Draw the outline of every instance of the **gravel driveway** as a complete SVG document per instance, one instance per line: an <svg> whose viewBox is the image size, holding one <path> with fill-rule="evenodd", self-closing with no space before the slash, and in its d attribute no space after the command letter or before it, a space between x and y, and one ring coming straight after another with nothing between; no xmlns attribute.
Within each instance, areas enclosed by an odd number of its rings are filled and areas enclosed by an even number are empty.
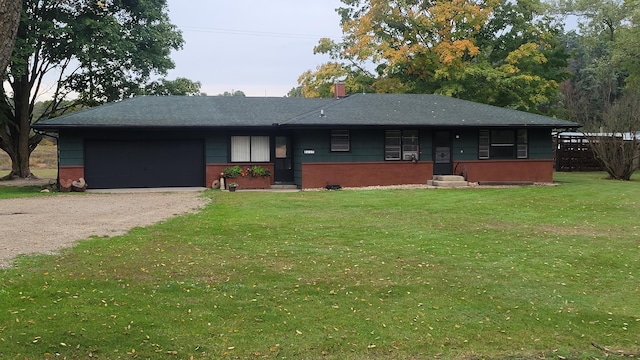
<svg viewBox="0 0 640 360"><path fill-rule="evenodd" d="M124 234L134 227L150 225L180 214L196 211L204 206L207 201L199 192L147 192L143 193L124 193L65 195L11 199L0 199L0 267L8 267L14 257L20 254L39 253L52 253L63 247L70 246L76 241L93 236L112 236Z"/></svg>

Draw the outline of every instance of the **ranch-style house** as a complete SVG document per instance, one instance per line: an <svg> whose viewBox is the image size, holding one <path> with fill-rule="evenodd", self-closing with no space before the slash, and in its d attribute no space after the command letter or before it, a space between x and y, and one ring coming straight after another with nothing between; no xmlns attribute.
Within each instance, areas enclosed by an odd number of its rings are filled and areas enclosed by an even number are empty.
<svg viewBox="0 0 640 360"><path fill-rule="evenodd" d="M437 95L399 94L355 94L334 99L184 96L140 96L36 123L33 129L58 136L59 151L59 179L85 179L89 189L167 187L211 187L225 168L236 165L244 167L259 165L271 171L267 185L294 185L300 189L323 188L330 184L345 187L414 184L425 184L436 175L462 174L468 181L483 183L520 183L553 182L553 157L552 130L577 129L578 124L539 115Z"/></svg>

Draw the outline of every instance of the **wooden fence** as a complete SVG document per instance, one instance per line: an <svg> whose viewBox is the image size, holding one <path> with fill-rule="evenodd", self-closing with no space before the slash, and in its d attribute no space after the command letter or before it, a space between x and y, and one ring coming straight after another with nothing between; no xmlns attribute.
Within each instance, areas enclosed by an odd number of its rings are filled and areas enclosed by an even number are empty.
<svg viewBox="0 0 640 360"><path fill-rule="evenodd" d="M603 167L595 156L589 145L588 139L584 135L576 133L565 134L561 133L554 136L554 148L555 170L568 172L575 171L602 171Z"/></svg>

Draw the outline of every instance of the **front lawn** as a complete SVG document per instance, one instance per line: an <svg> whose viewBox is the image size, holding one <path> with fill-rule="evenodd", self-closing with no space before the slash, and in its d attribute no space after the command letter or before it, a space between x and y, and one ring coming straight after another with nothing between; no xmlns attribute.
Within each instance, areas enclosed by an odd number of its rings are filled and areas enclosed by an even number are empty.
<svg viewBox="0 0 640 360"><path fill-rule="evenodd" d="M8 186L0 184L0 199L15 198L25 197L42 196L51 194L49 193L42 193L42 186L22 186L18 187L14 186Z"/></svg>
<svg viewBox="0 0 640 360"><path fill-rule="evenodd" d="M20 359L65 358L156 358L407 359L536 359L541 358L604 359L606 355L591 343L629 354L640 354L640 220L640 183L607 181L599 174L557 174L561 186L444 190L385 190L272 193L207 191L213 200L201 213L182 216L151 227L134 229L130 234L108 239L90 239L59 255L21 257L12 269L0 270L0 357Z"/></svg>

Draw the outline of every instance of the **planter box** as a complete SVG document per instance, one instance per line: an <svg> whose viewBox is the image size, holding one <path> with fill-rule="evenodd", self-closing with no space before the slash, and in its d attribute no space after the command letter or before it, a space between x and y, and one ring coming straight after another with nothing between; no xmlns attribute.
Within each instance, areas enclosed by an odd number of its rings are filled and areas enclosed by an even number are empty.
<svg viewBox="0 0 640 360"><path fill-rule="evenodd" d="M266 177L262 177L252 178L248 177L228 178L224 179L226 184L233 182L237 183L240 190L247 189L269 189L271 186L271 177L270 176Z"/></svg>

